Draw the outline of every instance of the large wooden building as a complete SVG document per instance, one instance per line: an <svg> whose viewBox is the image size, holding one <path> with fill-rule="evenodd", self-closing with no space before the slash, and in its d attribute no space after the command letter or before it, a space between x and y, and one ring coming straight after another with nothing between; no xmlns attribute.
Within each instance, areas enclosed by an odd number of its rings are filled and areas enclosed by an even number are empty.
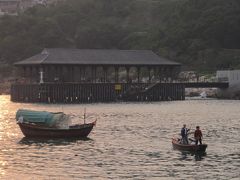
<svg viewBox="0 0 240 180"><path fill-rule="evenodd" d="M12 84L11 93L11 97L12 101L25 102L41 102L64 103L99 102L119 101L117 100L130 101L149 101L172 100L184 100L184 86L177 83L173 83L180 71L180 64L161 57L148 50L113 50L91 49L67 49L57 48L55 49L44 49L41 53L19 62L15 64L17 68L18 76L16 83Z"/></svg>

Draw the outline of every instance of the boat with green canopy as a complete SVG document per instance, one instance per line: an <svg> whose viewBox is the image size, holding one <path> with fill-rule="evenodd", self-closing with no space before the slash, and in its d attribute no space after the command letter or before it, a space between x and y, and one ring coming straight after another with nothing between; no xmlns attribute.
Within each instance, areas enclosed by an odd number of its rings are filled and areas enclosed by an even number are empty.
<svg viewBox="0 0 240 180"><path fill-rule="evenodd" d="M96 120L93 122L89 123L85 123L85 113L84 116L84 123L82 124L76 124L72 125L70 124L71 120L70 116L62 112L37 111L24 109L19 109L16 114L16 119L19 126L23 134L27 137L36 137L57 138L82 138L87 137L92 130L94 128L92 127L96 125Z"/></svg>

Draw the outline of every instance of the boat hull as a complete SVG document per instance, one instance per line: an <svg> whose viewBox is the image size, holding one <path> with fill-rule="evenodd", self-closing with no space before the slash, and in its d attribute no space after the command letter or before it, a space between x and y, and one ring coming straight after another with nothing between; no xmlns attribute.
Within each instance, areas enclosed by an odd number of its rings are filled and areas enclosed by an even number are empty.
<svg viewBox="0 0 240 180"><path fill-rule="evenodd" d="M92 130L95 123L91 123L79 125L68 129L59 129L53 128L41 127L37 125L30 124L24 123L18 123L19 126L24 136L28 137L32 137L51 138L83 138L87 137Z"/></svg>
<svg viewBox="0 0 240 180"><path fill-rule="evenodd" d="M172 141L173 148L181 151L197 152L205 152L207 147L207 144L196 145L194 144L180 144L180 141L177 139L173 138Z"/></svg>

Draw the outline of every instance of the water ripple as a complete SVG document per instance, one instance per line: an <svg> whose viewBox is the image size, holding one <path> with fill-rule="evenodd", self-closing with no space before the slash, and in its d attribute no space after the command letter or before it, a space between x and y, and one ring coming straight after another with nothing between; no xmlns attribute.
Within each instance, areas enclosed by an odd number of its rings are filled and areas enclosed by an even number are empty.
<svg viewBox="0 0 240 180"><path fill-rule="evenodd" d="M9 96L0 96L0 179L139 179L232 179L237 179L240 175L239 171L240 165L240 144L239 140L240 132L239 117L240 111L239 107L240 101L203 100L168 102L142 103L138 103L67 105L25 104L9 102ZM76 117L82 117L84 107L86 107L88 113L93 119L98 116L98 122L96 127L87 139L44 139L24 138L15 122L15 113L17 109L22 107L30 109L56 111L63 111L71 114ZM209 144L206 154L193 154L181 152L172 149L171 139L174 134L178 134L183 123L187 124L189 128L194 129L196 125L200 125L204 135L203 141Z"/></svg>

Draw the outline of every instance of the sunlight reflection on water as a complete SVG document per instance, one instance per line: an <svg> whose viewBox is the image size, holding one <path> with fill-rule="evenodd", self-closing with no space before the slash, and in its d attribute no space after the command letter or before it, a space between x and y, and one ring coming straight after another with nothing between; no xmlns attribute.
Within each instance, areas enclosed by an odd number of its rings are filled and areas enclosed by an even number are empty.
<svg viewBox="0 0 240 180"><path fill-rule="evenodd" d="M239 171L240 165L240 144L239 140L240 130L239 120L240 108L240 101L204 100L193 100L170 102L142 103L98 104L70 105L25 104L17 103L13 103L9 101L9 96L0 96L0 179L112 179L164 179L168 178L177 179L183 179L187 178L194 179L225 179L238 178L240 175ZM93 118L99 117L97 125L87 140L72 139L68 140L64 139L50 140L24 138L19 128L16 124L15 117L16 110L20 108L54 111L62 111L73 114L78 117L82 117L84 107L86 107L88 112ZM201 156L183 153L172 149L171 139L174 134L178 134L183 122L193 129L196 125L200 125L204 135L204 142L209 144L206 154Z"/></svg>

